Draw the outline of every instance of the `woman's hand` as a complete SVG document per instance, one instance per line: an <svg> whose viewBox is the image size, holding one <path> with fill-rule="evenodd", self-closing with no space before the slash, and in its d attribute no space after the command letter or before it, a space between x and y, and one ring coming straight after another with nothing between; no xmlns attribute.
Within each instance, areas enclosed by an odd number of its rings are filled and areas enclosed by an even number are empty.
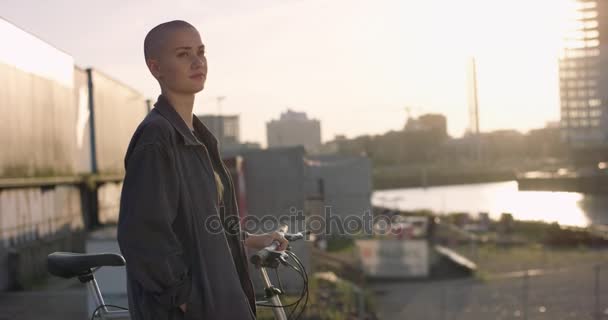
<svg viewBox="0 0 608 320"><path fill-rule="evenodd" d="M273 241L277 240L280 244L276 251L282 251L286 249L289 242L280 232L275 231L270 233L258 234L250 234L245 241L245 245L249 248L256 250L260 250L270 245Z"/></svg>
<svg viewBox="0 0 608 320"><path fill-rule="evenodd" d="M179 306L183 313L185 313L187 309L187 304L185 303Z"/></svg>

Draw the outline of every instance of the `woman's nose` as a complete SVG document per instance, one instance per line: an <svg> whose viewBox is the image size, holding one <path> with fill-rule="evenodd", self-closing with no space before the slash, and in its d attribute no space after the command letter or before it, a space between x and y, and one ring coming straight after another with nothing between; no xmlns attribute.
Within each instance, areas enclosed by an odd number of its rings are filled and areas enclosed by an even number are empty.
<svg viewBox="0 0 608 320"><path fill-rule="evenodd" d="M205 67L207 62L205 57L200 58L202 57L195 56L195 57L192 64L193 68Z"/></svg>

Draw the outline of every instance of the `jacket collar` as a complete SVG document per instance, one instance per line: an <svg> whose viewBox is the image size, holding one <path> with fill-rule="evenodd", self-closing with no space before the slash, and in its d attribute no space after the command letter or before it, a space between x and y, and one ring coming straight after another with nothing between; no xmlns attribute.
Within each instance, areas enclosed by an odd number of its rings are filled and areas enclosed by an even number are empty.
<svg viewBox="0 0 608 320"><path fill-rule="evenodd" d="M185 145L202 145L200 141L195 137L186 124L166 97L161 94L154 105L155 109L164 117L168 120L171 124L182 137ZM193 128L201 135L204 140L205 145L212 146L214 150L217 148L217 139L196 115L193 118Z"/></svg>

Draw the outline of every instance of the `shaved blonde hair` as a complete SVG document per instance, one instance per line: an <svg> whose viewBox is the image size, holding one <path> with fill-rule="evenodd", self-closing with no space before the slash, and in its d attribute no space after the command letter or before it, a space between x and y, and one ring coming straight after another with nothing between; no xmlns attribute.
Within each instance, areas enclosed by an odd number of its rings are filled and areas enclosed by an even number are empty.
<svg viewBox="0 0 608 320"><path fill-rule="evenodd" d="M161 50L162 46L166 44L167 38L172 32L179 29L188 28L196 29L194 26L187 22L182 20L175 20L159 24L148 32L144 40L144 57L146 61L151 58L157 58Z"/></svg>

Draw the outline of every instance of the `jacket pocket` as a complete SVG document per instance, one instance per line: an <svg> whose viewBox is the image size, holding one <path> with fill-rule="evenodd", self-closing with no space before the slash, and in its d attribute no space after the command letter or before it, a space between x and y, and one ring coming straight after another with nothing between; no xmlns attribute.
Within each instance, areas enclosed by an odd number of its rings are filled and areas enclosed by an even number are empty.
<svg viewBox="0 0 608 320"><path fill-rule="evenodd" d="M192 274L189 280L191 281L191 291L186 303L186 310L187 311L183 312L180 307L180 312L183 320L202 320L201 310L201 305L198 299L200 299L199 286L196 275Z"/></svg>
<svg viewBox="0 0 608 320"><path fill-rule="evenodd" d="M180 311L182 318L179 319L183 320L203 320L203 305L199 303L195 302L187 302L187 307L185 312Z"/></svg>
<svg viewBox="0 0 608 320"><path fill-rule="evenodd" d="M143 316L143 320L182 320L181 313L183 313L179 307L173 307L167 310L167 307L160 304L158 302L150 293L144 291L142 294L142 303L140 304L141 312Z"/></svg>

